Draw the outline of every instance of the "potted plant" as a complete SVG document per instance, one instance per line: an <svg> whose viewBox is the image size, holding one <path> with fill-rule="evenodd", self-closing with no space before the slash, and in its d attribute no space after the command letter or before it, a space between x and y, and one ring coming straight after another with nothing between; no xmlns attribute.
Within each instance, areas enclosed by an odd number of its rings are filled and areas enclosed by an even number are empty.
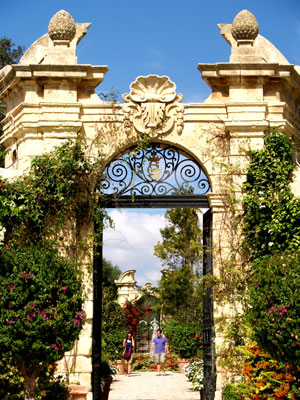
<svg viewBox="0 0 300 400"><path fill-rule="evenodd" d="M177 360L179 371L184 374L183 366L190 362L191 358L202 352L202 335L199 333L197 328L179 322L174 320L170 319L167 323L164 328L164 332L168 340L169 347L171 351L178 355L178 360Z"/></svg>
<svg viewBox="0 0 300 400"><path fill-rule="evenodd" d="M117 367L115 367L103 356L101 360L101 400L106 400L108 399L110 387L113 379L113 377L117 372Z"/></svg>

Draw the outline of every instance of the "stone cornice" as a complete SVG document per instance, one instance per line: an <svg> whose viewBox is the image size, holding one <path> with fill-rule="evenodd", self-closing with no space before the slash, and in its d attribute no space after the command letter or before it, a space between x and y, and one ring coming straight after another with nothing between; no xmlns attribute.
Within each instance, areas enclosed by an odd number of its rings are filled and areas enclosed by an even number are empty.
<svg viewBox="0 0 300 400"><path fill-rule="evenodd" d="M108 66L95 66L80 64L82 65L21 65L13 65L4 72L7 72L0 77L0 98L7 89L11 89L21 80L40 80L47 79L48 81L52 79L56 80L60 80L64 79L73 80L89 87L94 88L102 82L105 74L108 70Z"/></svg>
<svg viewBox="0 0 300 400"><path fill-rule="evenodd" d="M257 80L270 78L276 78L288 80L292 87L300 89L300 75L293 64L263 63L223 63L209 64L198 64L198 70L201 72L203 80L210 86L215 84L216 80L222 85L228 84L231 82L235 82L242 81L243 78L251 78Z"/></svg>

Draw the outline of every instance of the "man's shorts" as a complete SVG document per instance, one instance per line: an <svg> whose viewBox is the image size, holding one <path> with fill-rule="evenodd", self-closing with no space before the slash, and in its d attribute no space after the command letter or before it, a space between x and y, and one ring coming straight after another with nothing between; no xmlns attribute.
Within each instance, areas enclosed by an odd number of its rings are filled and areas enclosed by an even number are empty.
<svg viewBox="0 0 300 400"><path fill-rule="evenodd" d="M155 363L157 364L161 363L165 363L166 359L166 354L164 353L155 353L154 355Z"/></svg>

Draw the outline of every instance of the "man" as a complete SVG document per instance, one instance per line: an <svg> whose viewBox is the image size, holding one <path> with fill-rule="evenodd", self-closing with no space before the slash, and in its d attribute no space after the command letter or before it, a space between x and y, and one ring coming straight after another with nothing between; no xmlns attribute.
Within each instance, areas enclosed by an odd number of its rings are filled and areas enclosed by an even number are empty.
<svg viewBox="0 0 300 400"><path fill-rule="evenodd" d="M161 375L159 374L165 375L165 371L164 370L166 358L166 354L168 351L168 346L166 338L162 335L162 331L159 329L157 329L157 335L153 340L153 342L150 349L150 357L155 346L154 358L155 356L155 362L157 365L157 375Z"/></svg>

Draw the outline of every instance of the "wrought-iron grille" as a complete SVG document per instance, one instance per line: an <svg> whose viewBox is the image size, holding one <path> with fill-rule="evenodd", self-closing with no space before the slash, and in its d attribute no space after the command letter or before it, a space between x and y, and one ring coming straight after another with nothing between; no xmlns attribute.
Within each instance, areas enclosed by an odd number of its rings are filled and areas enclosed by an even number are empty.
<svg viewBox="0 0 300 400"><path fill-rule="evenodd" d="M111 161L105 170L101 182L101 192L109 196L122 196L126 195L137 196L166 196L190 194L204 195L211 190L208 178L199 164L194 161L188 154L171 146L159 143L152 143L145 149L137 149L133 147L127 152L118 158Z"/></svg>

